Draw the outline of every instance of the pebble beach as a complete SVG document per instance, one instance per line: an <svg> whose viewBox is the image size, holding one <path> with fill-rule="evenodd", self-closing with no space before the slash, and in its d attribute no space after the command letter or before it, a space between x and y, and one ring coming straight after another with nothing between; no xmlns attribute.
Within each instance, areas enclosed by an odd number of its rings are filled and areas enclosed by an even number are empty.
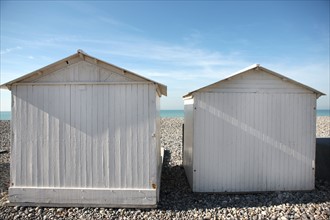
<svg viewBox="0 0 330 220"><path fill-rule="evenodd" d="M9 158L10 144L10 125L9 121L0 121L0 219L278 219L282 220L291 219L330 219L330 183L322 180L316 180L316 186L314 191L308 192L274 192L250 194L233 194L229 195L219 194L192 193L185 175L182 165L182 118L163 118L161 121L161 144L165 149L164 161L161 180L160 197L160 201L157 208L153 209L131 209L99 208L57 208L6 206L8 196L9 178L9 170L10 162ZM326 116L317 117L317 137L330 137L330 117Z"/></svg>

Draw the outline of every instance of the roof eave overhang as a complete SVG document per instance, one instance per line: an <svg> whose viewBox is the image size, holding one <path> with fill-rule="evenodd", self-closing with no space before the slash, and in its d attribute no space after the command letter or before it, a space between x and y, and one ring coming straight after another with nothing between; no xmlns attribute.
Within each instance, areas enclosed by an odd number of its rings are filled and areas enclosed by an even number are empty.
<svg viewBox="0 0 330 220"><path fill-rule="evenodd" d="M160 96L162 95L167 96L167 88L166 86L162 84L149 79L145 77L139 75L130 71L109 63L96 58L91 56L87 54L81 50L79 50L74 54L58 61L54 63L48 65L42 68L27 74L8 82L1 85L0 86L1 89L7 89L11 90L11 86L16 83L20 82L26 79L33 77L37 75L47 74L49 70L55 68L53 67L59 66L59 68L62 68L70 64L70 60L77 59L86 61L98 65L96 64L101 64L104 66L110 66L115 68L121 70L120 73L128 77L142 79L156 84L160 94ZM52 71L56 71L56 68L55 70Z"/></svg>
<svg viewBox="0 0 330 220"><path fill-rule="evenodd" d="M259 64L254 64L250 66L231 75L221 80L206 86L202 87L187 94L183 96L183 99L186 99L190 97L193 97L193 94L197 92L205 91L209 88L224 81L231 80L232 77L239 75L251 70L255 69L259 70L260 69L271 74L276 76L282 79L283 80L285 80L309 90L316 94L317 99L318 98L323 95L327 95L323 93L308 86L298 82L280 74L263 67Z"/></svg>

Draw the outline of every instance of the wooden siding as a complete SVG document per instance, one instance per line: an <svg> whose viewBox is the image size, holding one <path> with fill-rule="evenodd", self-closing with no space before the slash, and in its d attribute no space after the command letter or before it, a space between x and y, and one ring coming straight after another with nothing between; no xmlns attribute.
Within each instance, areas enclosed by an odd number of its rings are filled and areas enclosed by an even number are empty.
<svg viewBox="0 0 330 220"><path fill-rule="evenodd" d="M141 207L156 207L157 201L155 189L142 189L138 190L132 189L101 189L95 188L91 189L73 188L52 188L30 187L28 188L12 187L9 189L11 204L31 206L72 207L82 206L85 207L118 207L118 203L122 207L134 208Z"/></svg>
<svg viewBox="0 0 330 220"><path fill-rule="evenodd" d="M248 92L271 93L306 93L313 94L313 91L308 90L303 87L287 81L264 71L260 70L253 69L243 74L234 76L228 80L219 82L220 83L215 84L204 89L205 91L210 92L223 92L236 93Z"/></svg>
<svg viewBox="0 0 330 220"><path fill-rule="evenodd" d="M13 131L13 146L11 154L11 183L13 188L28 187L75 188L152 189L152 184L157 182L159 159L160 152L156 143L156 128L156 119L158 114L156 108L156 89L154 84L145 84L112 85L68 85L46 86L21 85L12 87L13 101L12 115Z"/></svg>
<svg viewBox="0 0 330 220"><path fill-rule="evenodd" d="M314 186L315 131L315 118L316 94L277 93L273 94L263 93L212 93L202 92L195 94L194 100L196 109L194 111L195 118L194 125L193 169L195 170L193 178L193 190L199 192L241 192L287 190L312 190Z"/></svg>
<svg viewBox="0 0 330 220"><path fill-rule="evenodd" d="M38 83L45 82L82 82L124 82L141 81L145 81L141 79L132 79L124 74L119 72L115 67L113 70L106 69L94 64L84 61L78 61L61 69L45 74L43 74L38 77L29 78L23 81L24 83L31 82L40 82Z"/></svg>
<svg viewBox="0 0 330 220"><path fill-rule="evenodd" d="M194 142L193 144L194 132L194 99L186 99L188 100L184 100L184 135L183 156L183 165L186 172L188 181L191 187L193 187L193 148Z"/></svg>

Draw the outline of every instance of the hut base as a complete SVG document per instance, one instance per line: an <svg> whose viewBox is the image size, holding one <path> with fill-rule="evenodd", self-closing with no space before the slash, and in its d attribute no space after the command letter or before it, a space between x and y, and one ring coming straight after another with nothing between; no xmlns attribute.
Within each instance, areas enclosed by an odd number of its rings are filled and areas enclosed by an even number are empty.
<svg viewBox="0 0 330 220"><path fill-rule="evenodd" d="M9 199L10 203L8 205L32 206L71 207L98 207L137 208L152 208L157 206L157 189L108 189L100 188L96 189L76 188L60 188L14 187L9 187Z"/></svg>
<svg viewBox="0 0 330 220"><path fill-rule="evenodd" d="M112 189L104 188L81 188L37 187L9 187L9 201L8 206L30 206L53 207L94 207L129 208L156 208L159 200L160 186L160 182L164 153L164 148L161 148L161 164L159 168L158 183L158 187L155 189L120 189L116 188Z"/></svg>

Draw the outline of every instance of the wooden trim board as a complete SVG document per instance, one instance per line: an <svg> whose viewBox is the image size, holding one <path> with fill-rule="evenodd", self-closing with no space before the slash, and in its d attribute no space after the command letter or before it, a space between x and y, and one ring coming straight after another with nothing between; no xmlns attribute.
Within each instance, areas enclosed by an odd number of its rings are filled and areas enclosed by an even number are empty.
<svg viewBox="0 0 330 220"><path fill-rule="evenodd" d="M152 208L157 206L157 193L156 189L111 189L99 188L95 189L75 188L47 188L25 187L9 187L9 205L38 206L67 207L113 207L128 208L135 207Z"/></svg>

